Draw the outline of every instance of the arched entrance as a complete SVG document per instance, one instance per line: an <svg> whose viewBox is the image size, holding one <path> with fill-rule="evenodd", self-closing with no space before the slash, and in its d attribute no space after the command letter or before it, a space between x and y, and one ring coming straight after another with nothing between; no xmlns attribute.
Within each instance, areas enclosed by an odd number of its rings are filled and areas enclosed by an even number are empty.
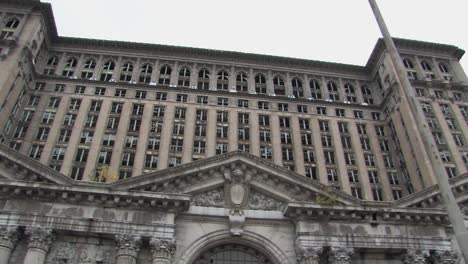
<svg viewBox="0 0 468 264"><path fill-rule="evenodd" d="M192 264L272 264L272 262L262 253L251 247L245 245L237 244L223 244L209 249L200 254Z"/></svg>

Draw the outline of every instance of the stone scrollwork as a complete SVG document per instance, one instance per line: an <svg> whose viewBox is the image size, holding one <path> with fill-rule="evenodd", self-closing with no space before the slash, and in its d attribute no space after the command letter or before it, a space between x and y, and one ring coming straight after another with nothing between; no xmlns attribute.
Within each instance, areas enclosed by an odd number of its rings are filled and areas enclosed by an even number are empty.
<svg viewBox="0 0 468 264"><path fill-rule="evenodd" d="M441 264L456 264L459 256L458 253L452 250L436 250L433 255L433 259L434 263Z"/></svg>
<svg viewBox="0 0 468 264"><path fill-rule="evenodd" d="M285 205L284 203L275 200L260 193L256 192L251 192L248 199L248 209L259 210L264 210L281 211Z"/></svg>
<svg viewBox="0 0 468 264"><path fill-rule="evenodd" d="M323 251L323 247L308 247L298 246L297 248L296 246L296 251L297 263L300 264L318 264L320 259L320 255Z"/></svg>
<svg viewBox="0 0 468 264"><path fill-rule="evenodd" d="M351 262L351 258L354 252L354 249L350 248L340 247L332 247L330 253L329 259L331 264L350 264Z"/></svg>
<svg viewBox="0 0 468 264"><path fill-rule="evenodd" d="M137 235L124 234L120 234L115 236L115 240L117 245L117 257L122 256L130 256L137 259L138 253L140 251L141 241L141 237Z"/></svg>
<svg viewBox="0 0 468 264"><path fill-rule="evenodd" d="M225 203L224 196L224 192L223 188L218 190L214 190L204 193L202 193L194 197L192 201L192 205L198 206L211 207L224 207Z"/></svg>
<svg viewBox="0 0 468 264"><path fill-rule="evenodd" d="M408 249L406 255L405 254L404 264L428 264L427 259L429 256L429 251L420 249Z"/></svg>
<svg viewBox="0 0 468 264"><path fill-rule="evenodd" d="M28 237L28 248L36 248L42 250L46 252L48 251L55 237L52 230L48 228L38 227L36 226L26 227L25 233Z"/></svg>
<svg viewBox="0 0 468 264"><path fill-rule="evenodd" d="M0 247L2 247L10 249L10 250L14 248L15 245L18 240L19 236L18 235L17 227L1 227L0 230Z"/></svg>
<svg viewBox="0 0 468 264"><path fill-rule="evenodd" d="M162 238L153 237L150 241L151 250L153 259L163 259L167 260L171 262L173 258L176 251L176 240L174 239Z"/></svg>

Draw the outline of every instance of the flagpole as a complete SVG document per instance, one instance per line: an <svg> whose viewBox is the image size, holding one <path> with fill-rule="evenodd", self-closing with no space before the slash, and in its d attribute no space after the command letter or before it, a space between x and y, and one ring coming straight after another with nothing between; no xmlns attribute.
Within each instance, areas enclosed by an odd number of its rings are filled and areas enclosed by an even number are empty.
<svg viewBox="0 0 468 264"><path fill-rule="evenodd" d="M410 107L411 111L415 116L415 122L420 134L437 180L442 200L446 209L460 249L466 264L468 264L468 231L464 223L464 217L456 201L451 189L448 178L445 173L444 167L430 129L426 123L424 114L418 100L416 98L415 93L408 79L406 70L403 65L402 61L380 11L375 0L369 0L372 9L382 34L386 47L396 71L399 82L401 86L402 94L402 101L407 101Z"/></svg>

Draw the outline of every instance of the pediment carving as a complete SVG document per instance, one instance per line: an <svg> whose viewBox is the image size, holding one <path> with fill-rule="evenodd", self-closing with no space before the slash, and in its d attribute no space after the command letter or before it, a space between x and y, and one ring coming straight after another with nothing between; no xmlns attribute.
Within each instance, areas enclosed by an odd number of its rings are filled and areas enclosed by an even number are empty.
<svg viewBox="0 0 468 264"><path fill-rule="evenodd" d="M250 210L280 211L281 211L286 207L286 203L270 197L254 190L255 191L251 191L246 200L245 209ZM224 188L220 188L201 193L196 195L192 198L191 205L195 206L210 207L222 208L226 208L225 195Z"/></svg>

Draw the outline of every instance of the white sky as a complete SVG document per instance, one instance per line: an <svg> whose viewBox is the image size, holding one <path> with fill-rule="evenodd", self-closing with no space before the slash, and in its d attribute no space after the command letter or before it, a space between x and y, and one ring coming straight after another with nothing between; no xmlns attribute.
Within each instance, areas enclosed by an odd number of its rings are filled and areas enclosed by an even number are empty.
<svg viewBox="0 0 468 264"><path fill-rule="evenodd" d="M381 36L367 0L292 0L288 1L270 0L241 0L231 1L209 0L132 0L41 0L52 4L59 34L65 36L162 44L246 52L352 64L365 65L377 40ZM378 2L393 36L454 45L468 51L468 0L379 0ZM468 72L468 58L462 58L462 66Z"/></svg>

